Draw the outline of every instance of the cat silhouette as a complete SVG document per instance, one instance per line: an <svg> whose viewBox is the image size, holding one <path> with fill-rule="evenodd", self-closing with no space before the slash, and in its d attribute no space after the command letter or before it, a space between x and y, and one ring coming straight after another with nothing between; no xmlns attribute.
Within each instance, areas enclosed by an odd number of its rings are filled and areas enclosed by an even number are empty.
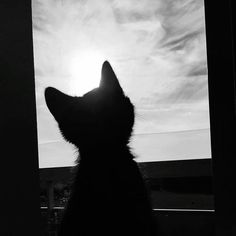
<svg viewBox="0 0 236 236"><path fill-rule="evenodd" d="M99 87L92 90L81 97L75 97L67 95L54 88L50 87L46 88L45 93L46 104L57 122L62 135L69 142L77 147L79 151L79 156L71 194L66 207L60 229L59 236L79 235L83 236L88 235L119 236L124 235L147 236L154 235L155 230L150 203L146 187L141 174L128 145L134 123L134 107L129 98L125 95L113 70L109 62L105 61L102 66L101 78Z"/></svg>

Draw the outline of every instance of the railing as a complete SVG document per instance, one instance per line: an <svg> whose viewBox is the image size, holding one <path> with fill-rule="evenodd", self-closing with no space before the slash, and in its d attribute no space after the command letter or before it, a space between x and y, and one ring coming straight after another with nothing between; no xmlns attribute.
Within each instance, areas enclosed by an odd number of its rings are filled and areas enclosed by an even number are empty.
<svg viewBox="0 0 236 236"><path fill-rule="evenodd" d="M139 163L140 168L150 189L150 196L159 234L157 236L205 236L209 236L213 235L214 229L213 219L215 214L214 207L214 197L212 187L211 159L204 159L202 160L173 161L154 163ZM65 188L67 187L71 176L71 168L59 168L45 169L41 170L41 184L47 187L44 191L47 195L41 203L46 205L41 207L42 217L44 222L45 236L56 236L62 216L63 212L69 193L63 195L63 188L58 192L53 192L53 183L63 183ZM62 197L64 201L60 201ZM114 210L115 212L115 203Z"/></svg>
<svg viewBox="0 0 236 236"><path fill-rule="evenodd" d="M48 207L41 207L41 215L43 230L43 235L46 236L57 236L58 231L64 208L65 207L53 207L53 209L49 210Z"/></svg>
<svg viewBox="0 0 236 236"><path fill-rule="evenodd" d="M210 236L214 235L214 219L215 211L211 209L152 209L156 220L158 231L158 236L200 236ZM44 223L44 236L57 236L58 231L64 208L65 207L54 207L51 211L46 207L41 207L41 212Z"/></svg>

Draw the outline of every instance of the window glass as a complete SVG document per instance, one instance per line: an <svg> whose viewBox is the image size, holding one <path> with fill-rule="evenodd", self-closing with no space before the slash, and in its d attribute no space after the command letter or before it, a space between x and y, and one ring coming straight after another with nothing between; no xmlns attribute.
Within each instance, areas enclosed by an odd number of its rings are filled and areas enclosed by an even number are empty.
<svg viewBox="0 0 236 236"><path fill-rule="evenodd" d="M119 0L80 1L68 0L32 0L34 53L36 86L40 167L67 166L73 165L77 154L74 148L63 140L60 134L56 123L46 107L44 96L44 89L48 86L53 86L66 93L79 96L93 88L98 86L101 66L104 60L109 60L115 71L124 90L136 107L136 121L130 145L138 161L159 161L205 158L211 158L208 95L208 85L204 9L204 0L144 0L140 1L130 0L123 1Z"/></svg>

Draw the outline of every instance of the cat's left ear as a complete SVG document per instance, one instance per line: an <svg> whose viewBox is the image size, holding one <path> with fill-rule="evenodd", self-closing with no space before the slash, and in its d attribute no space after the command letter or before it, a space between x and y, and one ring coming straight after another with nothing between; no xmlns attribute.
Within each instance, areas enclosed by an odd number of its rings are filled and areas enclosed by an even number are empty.
<svg viewBox="0 0 236 236"><path fill-rule="evenodd" d="M117 94L123 95L123 91L115 74L109 62L107 61L105 61L102 66L101 78L99 88L101 88L109 92L111 92Z"/></svg>
<svg viewBox="0 0 236 236"><path fill-rule="evenodd" d="M45 90L45 98L47 106L49 110L54 117L57 121L60 121L61 118L69 104L73 103L74 101L74 97L67 95L56 89L51 87L47 87Z"/></svg>

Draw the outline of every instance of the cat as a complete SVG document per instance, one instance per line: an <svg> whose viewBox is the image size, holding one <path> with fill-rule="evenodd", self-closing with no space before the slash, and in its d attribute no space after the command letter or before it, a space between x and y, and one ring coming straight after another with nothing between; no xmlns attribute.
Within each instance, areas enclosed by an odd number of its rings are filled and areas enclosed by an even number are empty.
<svg viewBox="0 0 236 236"><path fill-rule="evenodd" d="M46 88L45 93L46 104L57 122L62 135L69 142L76 146L79 152L79 159L71 194L66 207L59 234L61 236L65 236L78 235L83 236L88 235L119 236L123 235L146 236L153 236L155 232L151 206L146 187L141 174L128 145L133 128L135 116L134 113L134 107L129 98L125 95L113 70L109 62L105 61L102 66L101 78L99 87L94 89L80 97L75 97L67 95L54 88L50 87Z"/></svg>

